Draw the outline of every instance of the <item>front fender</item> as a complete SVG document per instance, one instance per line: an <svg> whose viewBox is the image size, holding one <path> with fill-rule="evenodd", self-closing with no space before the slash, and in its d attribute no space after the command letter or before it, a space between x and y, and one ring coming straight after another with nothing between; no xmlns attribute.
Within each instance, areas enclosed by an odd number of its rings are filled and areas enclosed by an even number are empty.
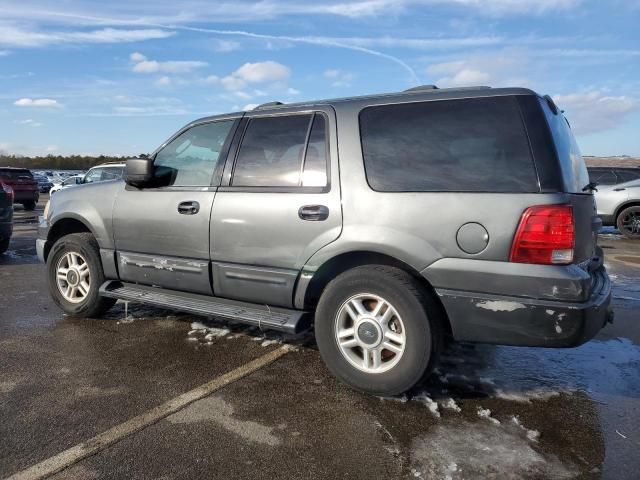
<svg viewBox="0 0 640 480"><path fill-rule="evenodd" d="M93 234L101 249L115 249L114 244L112 224L112 214L114 202L118 192L125 185L120 181L111 181L94 184L81 185L59 191L50 199L49 212L46 221L50 228L62 219L72 219L82 222Z"/></svg>

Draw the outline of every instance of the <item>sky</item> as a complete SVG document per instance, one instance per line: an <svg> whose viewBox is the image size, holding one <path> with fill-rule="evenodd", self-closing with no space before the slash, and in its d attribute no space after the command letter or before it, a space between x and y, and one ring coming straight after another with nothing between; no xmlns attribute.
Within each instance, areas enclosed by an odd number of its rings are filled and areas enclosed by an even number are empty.
<svg viewBox="0 0 640 480"><path fill-rule="evenodd" d="M203 116L252 108L257 104L275 100L290 102L398 91L420 84L435 84L441 87L479 85L528 87L553 97L570 121L584 155L640 155L640 0L332 0L323 2L298 0L229 1L186 0L34 1L0 0L0 152L24 155L69 154L133 155L152 151L185 123Z"/></svg>

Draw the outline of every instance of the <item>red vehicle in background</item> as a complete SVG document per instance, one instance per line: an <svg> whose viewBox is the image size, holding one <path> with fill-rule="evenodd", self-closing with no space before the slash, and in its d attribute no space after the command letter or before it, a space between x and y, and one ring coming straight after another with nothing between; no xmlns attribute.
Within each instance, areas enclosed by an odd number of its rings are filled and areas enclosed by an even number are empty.
<svg viewBox="0 0 640 480"><path fill-rule="evenodd" d="M13 195L14 194L12 188L4 183L0 179L0 255L8 249L12 233L13 203L14 200Z"/></svg>
<svg viewBox="0 0 640 480"><path fill-rule="evenodd" d="M21 203L26 210L34 210L39 198L39 189L38 184L30 170L24 168L4 167L0 167L0 182L10 186L13 190L14 194L14 203Z"/></svg>

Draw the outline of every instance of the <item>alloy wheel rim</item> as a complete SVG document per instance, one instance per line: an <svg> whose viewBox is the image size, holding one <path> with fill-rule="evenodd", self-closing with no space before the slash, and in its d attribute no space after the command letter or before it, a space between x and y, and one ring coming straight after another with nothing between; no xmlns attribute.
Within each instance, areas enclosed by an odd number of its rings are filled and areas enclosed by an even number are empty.
<svg viewBox="0 0 640 480"><path fill-rule="evenodd" d="M622 219L622 229L629 233L633 235L640 235L640 211L634 211L625 215Z"/></svg>
<svg viewBox="0 0 640 480"><path fill-rule="evenodd" d="M56 281L58 289L64 299L72 303L79 303L85 300L91 289L91 277L88 263L82 255L76 252L66 252L58 261L56 268Z"/></svg>
<svg viewBox="0 0 640 480"><path fill-rule="evenodd" d="M340 352L351 365L363 372L376 374L388 371L398 364L404 353L406 344L406 333L402 319L393 305L383 298L377 295L368 293L362 293L353 296L346 300L339 309L335 318L335 339Z"/></svg>

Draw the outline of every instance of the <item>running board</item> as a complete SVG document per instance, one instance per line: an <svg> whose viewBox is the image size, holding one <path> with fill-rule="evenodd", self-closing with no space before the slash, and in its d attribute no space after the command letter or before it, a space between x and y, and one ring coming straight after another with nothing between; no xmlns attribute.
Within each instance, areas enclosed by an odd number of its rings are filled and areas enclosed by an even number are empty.
<svg viewBox="0 0 640 480"><path fill-rule="evenodd" d="M127 301L138 302L204 316L210 316L232 320L265 329L275 330L291 334L297 334L309 328L311 314L308 312L256 304L197 294L189 293L110 280L105 282L98 290L101 296Z"/></svg>

